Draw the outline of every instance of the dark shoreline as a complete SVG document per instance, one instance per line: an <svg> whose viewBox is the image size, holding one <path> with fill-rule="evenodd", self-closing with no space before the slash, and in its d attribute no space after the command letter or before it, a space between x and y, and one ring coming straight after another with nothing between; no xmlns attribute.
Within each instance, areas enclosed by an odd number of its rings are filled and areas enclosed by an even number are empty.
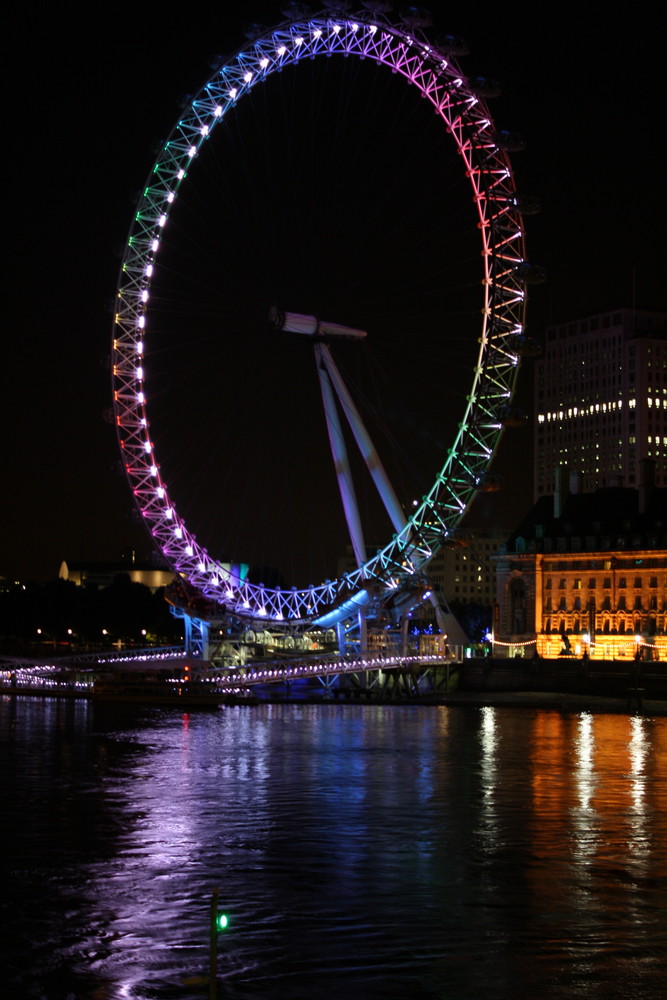
<svg viewBox="0 0 667 1000"><path fill-rule="evenodd" d="M440 703L447 706L494 707L520 707L538 709L548 709L576 713L584 712L621 714L649 716L667 716L667 701L644 697L639 702L635 696L625 697L598 695L594 694L538 691L461 691L443 697Z"/></svg>
<svg viewBox="0 0 667 1000"><path fill-rule="evenodd" d="M56 692L0 689L0 696L36 699L61 699L69 702L79 699L106 706L137 704L167 708L171 707L186 711L216 708L289 704L296 705L313 704L339 706L365 705L369 706L471 708L519 708L556 711L567 714L582 713L640 715L646 717L667 717L667 701L643 697L639 700L635 697L629 698L561 692L531 691L471 691L455 692L444 695L431 695L396 698L335 698L284 695L243 699L214 700L137 697L124 698L104 697L88 697L70 692Z"/></svg>

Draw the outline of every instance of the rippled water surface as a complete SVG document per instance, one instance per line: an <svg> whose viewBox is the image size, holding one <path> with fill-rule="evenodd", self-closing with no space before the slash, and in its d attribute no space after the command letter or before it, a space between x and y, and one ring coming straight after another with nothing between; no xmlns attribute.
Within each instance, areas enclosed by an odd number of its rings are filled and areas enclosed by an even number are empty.
<svg viewBox="0 0 667 1000"><path fill-rule="evenodd" d="M448 998L615 998L653 1000L664 995L667 978L667 719L515 709L325 705L264 706L195 713L8 698L0 701L3 997L55 1000L188 1000L209 997L209 902L216 886L231 925L218 939L218 997L228 1000L271 998Z"/></svg>

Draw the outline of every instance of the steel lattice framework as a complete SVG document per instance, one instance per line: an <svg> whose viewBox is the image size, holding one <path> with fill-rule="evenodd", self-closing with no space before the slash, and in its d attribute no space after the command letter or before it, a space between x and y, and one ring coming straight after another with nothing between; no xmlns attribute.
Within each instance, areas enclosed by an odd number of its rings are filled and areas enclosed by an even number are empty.
<svg viewBox="0 0 667 1000"><path fill-rule="evenodd" d="M369 600L369 593L409 586L443 542L452 537L477 491L484 486L517 375L524 325L527 265L524 258L523 226L505 136L496 131L481 87L468 80L445 47L432 44L421 31L363 11L353 17L327 12L286 22L255 38L217 69L183 113L158 156L139 201L122 262L114 321L112 381L115 418L124 467L142 518L168 563L206 597L237 615L278 623L333 622L358 610ZM401 76L431 103L459 150L477 208L482 247L484 298L479 353L462 422L433 485L413 513L405 528L360 568L336 580L304 589L272 589L242 581L201 547L171 503L151 439L143 370L144 340L150 333L150 286L171 206L220 120L254 88L283 67L320 56L352 56L370 60Z"/></svg>

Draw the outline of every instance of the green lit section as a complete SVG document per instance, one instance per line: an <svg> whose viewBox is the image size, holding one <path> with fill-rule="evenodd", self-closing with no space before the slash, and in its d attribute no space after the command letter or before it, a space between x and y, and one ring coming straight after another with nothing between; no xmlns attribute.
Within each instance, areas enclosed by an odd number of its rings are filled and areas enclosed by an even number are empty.
<svg viewBox="0 0 667 1000"><path fill-rule="evenodd" d="M223 931L227 929L229 924L229 920L228 915L222 912L216 913L215 922L215 926L217 931Z"/></svg>

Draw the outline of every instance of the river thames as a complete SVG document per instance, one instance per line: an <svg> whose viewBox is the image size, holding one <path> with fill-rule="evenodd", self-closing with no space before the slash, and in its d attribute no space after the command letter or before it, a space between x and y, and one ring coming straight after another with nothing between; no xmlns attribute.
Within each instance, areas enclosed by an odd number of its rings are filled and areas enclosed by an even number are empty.
<svg viewBox="0 0 667 1000"><path fill-rule="evenodd" d="M423 998L427 1000L500 1000L504 998L656 1000L667 983L667 718L516 708L355 705L264 705L184 713L176 710L6 697L1 700L2 996L51 1000L189 1000L208 997L209 906L216 887L230 927L218 937L218 997L226 1000Z"/></svg>

